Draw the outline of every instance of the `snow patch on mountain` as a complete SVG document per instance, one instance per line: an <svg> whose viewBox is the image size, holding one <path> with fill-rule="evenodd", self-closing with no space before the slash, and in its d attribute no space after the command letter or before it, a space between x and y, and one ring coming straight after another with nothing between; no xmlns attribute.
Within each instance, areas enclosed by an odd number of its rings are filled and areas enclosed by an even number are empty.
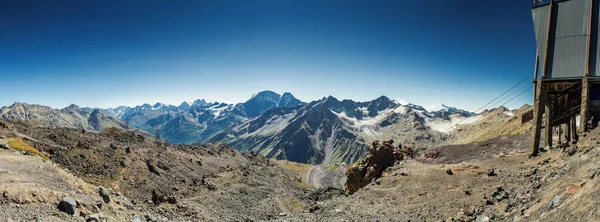
<svg viewBox="0 0 600 222"><path fill-rule="evenodd" d="M161 103L156 103L155 105L151 107L151 110L158 110L164 107L165 105Z"/></svg>
<svg viewBox="0 0 600 222"><path fill-rule="evenodd" d="M260 99L267 101L273 102L277 102L281 97L280 95L272 91L266 90L252 95L250 99L246 100L249 101L255 98L260 97Z"/></svg>
<svg viewBox="0 0 600 222"><path fill-rule="evenodd" d="M427 111L424 107L414 104L410 103L407 105L406 106L414 110L422 112L427 112Z"/></svg>
<svg viewBox="0 0 600 222"><path fill-rule="evenodd" d="M367 116L369 112L368 113L368 108L366 107L358 107L357 109L363 114L361 115Z"/></svg>
<svg viewBox="0 0 600 222"><path fill-rule="evenodd" d="M382 136L382 133L377 131L370 127L363 127L362 129L362 133L367 136L368 136L372 139L376 139L380 136Z"/></svg>
<svg viewBox="0 0 600 222"><path fill-rule="evenodd" d="M466 116L456 108L444 106L444 108L439 111L452 113L455 112L455 114L449 116L449 120L435 116L431 113L419 106L411 104L406 106L402 105L398 105L394 107L379 111L375 117L367 117L360 119L350 116L344 111L329 110L342 120L350 123L349 125L353 127L356 132L360 132L364 135L373 138L383 135L379 130L378 124L385 120L393 114L398 114L405 115L411 110L415 112L425 120L425 125L436 131L444 133L455 128L457 124L471 124L478 121L483 117L480 115L470 116ZM364 114L368 113L365 107L359 107L358 110Z"/></svg>
<svg viewBox="0 0 600 222"><path fill-rule="evenodd" d="M474 116L477 114L466 110L460 109L442 104L441 105L439 108L434 108L428 109L430 113L436 113L444 115L451 115L456 113L460 114L464 116ZM438 106L433 106L436 107Z"/></svg>
<svg viewBox="0 0 600 222"><path fill-rule="evenodd" d="M386 111L380 112L374 117L366 117L360 120L357 120L359 119L353 117L349 117L346 113L342 111L338 113L337 111L331 110L330 111L337 116L338 116L338 118L346 120L352 123L351 125L355 126L355 127L359 128L363 126L372 126L382 121L390 112L391 110L393 113L393 109L387 109Z"/></svg>
<svg viewBox="0 0 600 222"><path fill-rule="evenodd" d="M407 106L401 105L394 109L394 112L400 114L406 114L408 112L409 108Z"/></svg>
<svg viewBox="0 0 600 222"><path fill-rule="evenodd" d="M225 103L218 104L218 103L206 109L211 111L215 119L221 116L222 113L224 113L224 111L229 111L234 106L231 104L223 104Z"/></svg>
<svg viewBox="0 0 600 222"><path fill-rule="evenodd" d="M110 108L103 110L110 115L120 119L125 114L127 110L131 109L130 107L126 106L119 106L115 108ZM89 111L90 112L94 110L99 108L92 108L84 107L84 109L88 109Z"/></svg>
<svg viewBox="0 0 600 222"><path fill-rule="evenodd" d="M439 118L429 118L425 119L425 125L434 130L444 133L449 131L455 129L457 124L471 124L476 122L480 120L482 118L481 114L476 116L467 117L457 116L452 116L451 115L450 120L447 120Z"/></svg>
<svg viewBox="0 0 600 222"><path fill-rule="evenodd" d="M407 106L405 105L411 104L405 100L398 98L393 101L394 102L397 104Z"/></svg>

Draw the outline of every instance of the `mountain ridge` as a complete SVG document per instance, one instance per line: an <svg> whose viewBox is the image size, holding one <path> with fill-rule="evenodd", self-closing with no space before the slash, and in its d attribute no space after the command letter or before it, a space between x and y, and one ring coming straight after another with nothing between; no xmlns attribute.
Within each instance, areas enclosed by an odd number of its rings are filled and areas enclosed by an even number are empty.
<svg viewBox="0 0 600 222"><path fill-rule="evenodd" d="M56 109L46 106L35 104L29 104L17 102L10 106L0 108L0 119L19 121L30 121L42 126L62 127L75 128L79 129L99 131L107 127L117 127L123 129L125 128L125 123L117 118L104 113L99 109L93 109L90 113L89 109L85 109L73 104L61 109Z"/></svg>
<svg viewBox="0 0 600 222"><path fill-rule="evenodd" d="M364 156L370 143L376 140L387 140L392 139L416 149L424 149L453 142L456 124L472 124L482 119L487 110L479 114L445 105L440 110L430 111L416 104L402 104L385 96L381 96L370 101L355 102L349 99L339 100L331 95L308 103L298 100L288 91L281 95L272 91L266 90L255 94L244 102L233 104L214 102L198 99L191 103L184 102L178 106L156 103L152 105L147 103L133 107L121 106L105 109L81 108L73 104L60 110L33 104L42 114L35 114L33 119L49 125L88 129L97 131L107 127L125 128L129 125L153 135L158 132L160 137L168 142L181 144L202 143L217 141L227 143L239 150L258 152L268 157L312 164L342 162L351 163ZM19 108L23 103L16 103L12 106L0 108L0 118L14 120L27 120L27 112L35 108ZM498 111L496 115L509 116L506 111ZM48 116L52 120L44 121L44 116Z"/></svg>

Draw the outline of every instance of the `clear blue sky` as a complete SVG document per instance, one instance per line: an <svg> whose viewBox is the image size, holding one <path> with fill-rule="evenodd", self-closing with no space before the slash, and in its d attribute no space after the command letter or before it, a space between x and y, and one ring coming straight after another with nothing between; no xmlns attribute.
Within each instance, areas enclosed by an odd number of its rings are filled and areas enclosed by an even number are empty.
<svg viewBox="0 0 600 222"><path fill-rule="evenodd" d="M48 105L57 108L74 103L82 106L105 107L160 102L175 104L200 98L219 101L239 102L262 90L268 89L281 93L288 91L305 102L332 95L340 99L348 98L359 101L370 100L382 95L427 106L443 103L466 109L475 110L525 77L532 76L536 46L531 16L531 1L433 0L361 1L344 0L306 1L271 0L245 1L161 1L156 0L82 1L20 1L0 0L0 106L9 105L16 101ZM531 90L514 101L520 105L531 100ZM532 86L526 82L515 94Z"/></svg>

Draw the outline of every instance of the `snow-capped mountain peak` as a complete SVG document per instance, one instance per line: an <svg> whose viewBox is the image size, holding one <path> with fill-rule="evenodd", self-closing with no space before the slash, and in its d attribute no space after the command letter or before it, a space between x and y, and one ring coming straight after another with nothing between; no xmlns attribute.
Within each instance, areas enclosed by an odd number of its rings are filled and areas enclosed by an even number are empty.
<svg viewBox="0 0 600 222"><path fill-rule="evenodd" d="M206 106L207 104L206 100L202 99L196 99L196 100L192 102L191 107Z"/></svg>
<svg viewBox="0 0 600 222"><path fill-rule="evenodd" d="M188 110L191 106L188 102L185 101L181 103L178 107L179 108L184 110Z"/></svg>
<svg viewBox="0 0 600 222"><path fill-rule="evenodd" d="M429 109L429 113L436 115L450 115L455 114L467 116L473 116L477 114L466 110L455 108L457 107L448 106L444 104L439 105L441 106L433 106Z"/></svg>
<svg viewBox="0 0 600 222"><path fill-rule="evenodd" d="M410 103L406 105L408 107L414 110L425 112L427 112L427 110L423 107L422 106Z"/></svg>
<svg viewBox="0 0 600 222"><path fill-rule="evenodd" d="M278 101L281 97L280 95L274 92L269 90L265 90L253 95L252 96L251 98L246 101L247 102L248 102L252 100L257 99L271 101Z"/></svg>
<svg viewBox="0 0 600 222"><path fill-rule="evenodd" d="M402 98L398 98L392 101L394 101L394 102L400 105L406 105L411 104L405 100L401 99Z"/></svg>
<svg viewBox="0 0 600 222"><path fill-rule="evenodd" d="M252 97L245 102L241 104L243 106L246 113L249 117L254 117L270 109L277 107L293 107L303 103L294 97L291 93L284 93L284 97L274 92L269 90L265 90L253 95Z"/></svg>
<svg viewBox="0 0 600 222"><path fill-rule="evenodd" d="M158 102L156 103L152 106L153 111L154 110L156 110L161 108L165 106L164 104Z"/></svg>

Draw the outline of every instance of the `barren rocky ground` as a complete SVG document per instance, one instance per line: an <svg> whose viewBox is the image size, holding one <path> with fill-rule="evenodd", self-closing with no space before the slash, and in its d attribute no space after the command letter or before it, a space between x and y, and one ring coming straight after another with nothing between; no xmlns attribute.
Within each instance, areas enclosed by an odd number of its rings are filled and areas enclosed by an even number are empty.
<svg viewBox="0 0 600 222"><path fill-rule="evenodd" d="M339 178L327 168L270 160L254 153L241 153L219 143L185 145L174 145L157 142L130 132L113 129L104 130L98 134L71 129L35 127L27 124L10 122L0 126L0 143L6 143L5 138L19 138L49 156L49 160L10 148L0 150L0 216L3 220L84 221L133 221L406 221L599 221L600 187L597 174L600 170L599 129L588 132L576 145L552 149L534 158L527 157L528 135L510 135L476 143L441 147L421 152L416 158L405 158L386 170L381 177L351 195L334 188L315 188L309 185L333 186ZM77 212L73 215L58 207L65 197L72 198ZM107 204L104 200L105 195L111 200Z"/></svg>
<svg viewBox="0 0 600 222"><path fill-rule="evenodd" d="M17 152L8 150L0 150L0 188L2 195L0 202L0 217L4 220L29 221L33 220L52 221L73 221L94 218L112 221L119 221L120 219L131 218L144 211L135 209L129 199L120 194L113 192L108 192L109 203L104 202L99 193L103 188L91 185L68 173L50 161L44 161L38 156L23 155ZM73 198L77 203L76 211L74 215L60 213L57 207L64 198Z"/></svg>
<svg viewBox="0 0 600 222"><path fill-rule="evenodd" d="M64 169L69 178L78 178L83 187L100 186L131 200L131 210L122 214L115 214L115 221L124 221L133 220L133 211L141 215L149 214L156 218L172 221L224 221L269 220L284 215L304 211L310 202L307 198L310 186L301 182L301 178L277 165L272 161L254 153L241 153L221 143L185 145L174 145L156 142L130 132L114 129L108 129L98 133L83 132L76 129L35 127L25 124L12 122L0 127L0 136L11 138L20 138L50 157L49 161L55 164L54 169ZM62 194L55 194L52 202L32 205L5 198L0 206L1 212L10 212L4 209L31 207L36 209L22 213L1 215L1 217L17 219L45 218L55 214L65 215L58 210L56 200L62 198ZM46 178L37 177L38 172L26 170L37 167L36 162L16 161L11 169L19 169L20 164L35 164L30 166L25 165L21 171L13 171L21 178L37 178L41 181L48 181L60 175L51 175ZM76 192L85 193L93 188L75 188L63 191L62 184L49 184L47 188L53 192L71 193ZM30 191L21 186L3 189L1 191L24 193ZM0 156L13 155L14 151L4 151ZM92 195L90 202L101 198L97 195ZM40 157L25 156L31 158L43 163ZM76 201L81 202L83 197L73 196ZM5 168L11 166L3 162L0 167ZM72 220L83 220L85 217L76 217ZM0 188L4 187L6 183L0 183ZM36 214L37 209L45 209Z"/></svg>
<svg viewBox="0 0 600 222"><path fill-rule="evenodd" d="M406 160L387 169L383 176L350 196L337 196L330 200L319 202L321 208L313 213L304 213L277 220L282 221L542 221L599 221L600 217L598 210L599 186L597 175L599 168L600 154L598 138L600 130L591 131L576 145L562 149L552 149L534 158L529 158L524 146L518 145L526 142L527 136L513 136L512 140L500 139L480 143L440 148L439 156L435 159L419 158Z"/></svg>

